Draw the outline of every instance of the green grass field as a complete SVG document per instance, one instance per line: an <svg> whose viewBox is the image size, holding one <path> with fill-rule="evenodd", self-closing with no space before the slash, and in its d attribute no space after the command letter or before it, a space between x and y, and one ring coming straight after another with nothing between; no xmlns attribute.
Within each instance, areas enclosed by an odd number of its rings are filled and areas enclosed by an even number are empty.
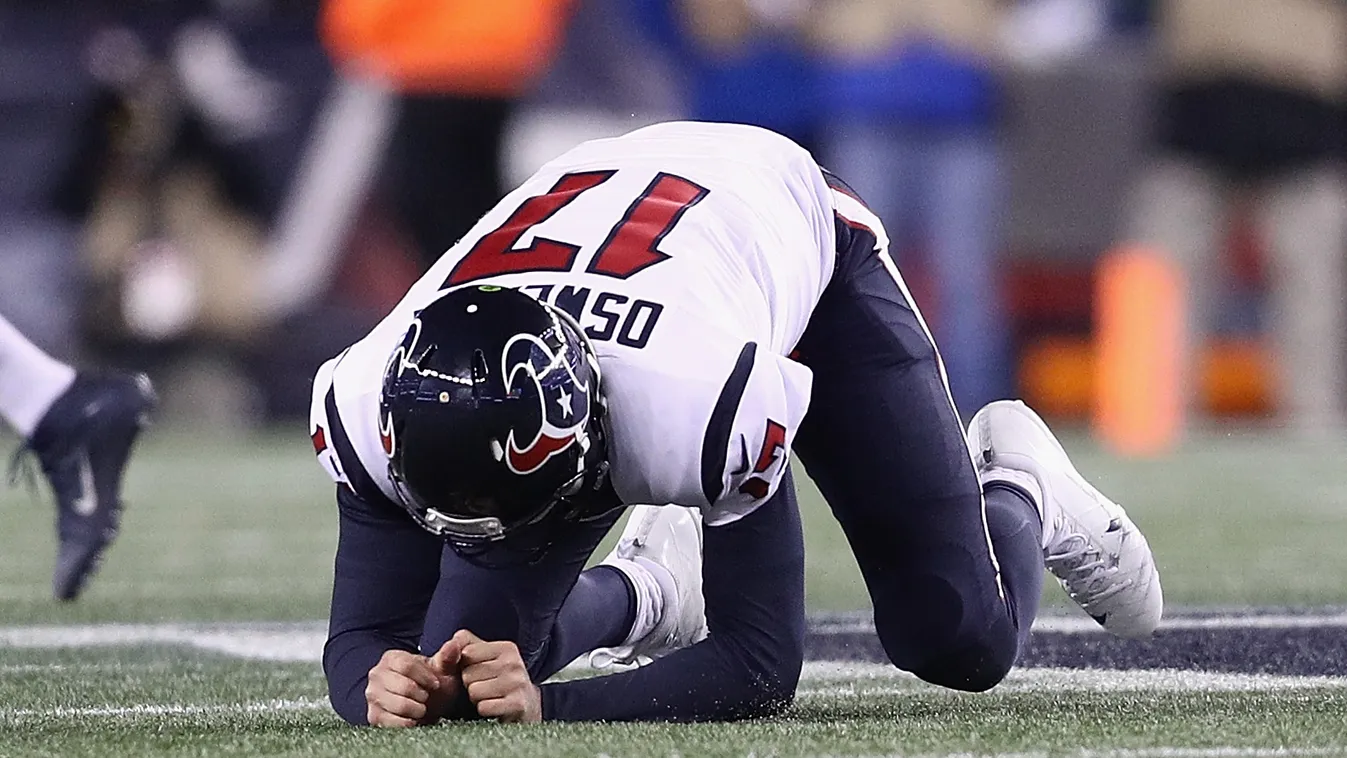
<svg viewBox="0 0 1347 758"><path fill-rule="evenodd" d="M796 705L781 718L751 724L690 726L604 725L507 728L484 724L452 725L406 734L347 728L327 709L314 644L320 644L336 532L331 488L311 457L302 428L246 439L221 440L182 431L154 431L130 470L123 535L84 598L68 606L49 600L49 574L54 548L47 497L12 488L0 497L0 755L264 755L835 755L1002 753L1139 756L1347 755L1347 679L1124 672L1074 672L1029 668L990 694L959 696L879 668L807 670ZM1347 471L1347 447L1245 434L1205 436L1161 461L1115 461L1079 437L1067 440L1083 472L1128 507L1156 551L1170 606L1347 606ZM822 502L805 486L809 606L816 611L864 610L868 601L845 545ZM167 622L189 637L202 629L186 622L238 623L291 621L317 642L279 660L259 660L257 653L290 628L282 625L244 652L162 639ZM104 647L119 628L86 624L141 624L153 634Z"/></svg>
<svg viewBox="0 0 1347 758"><path fill-rule="evenodd" d="M105 653L11 655L1 692L7 704L22 696L21 715L0 718L0 753L63 756L237 755L700 756L759 756L1020 753L1079 754L1082 747L1122 755L1142 754L1154 745L1212 748L1212 755L1234 755L1229 746L1268 746L1292 749L1268 755L1327 754L1342 741L1347 689L1309 685L1291 690L1211 693L1105 690L1013 677L997 695L960 695L900 679L855 680L812 677L803 682L793 711L775 720L727 725L550 725L514 728L479 722L403 732L352 729L340 723L324 708L322 677L311 665L277 664L261 665L157 649L126 649ZM94 704L77 713L69 710L71 700ZM133 702L139 710L120 712L109 710Z"/></svg>

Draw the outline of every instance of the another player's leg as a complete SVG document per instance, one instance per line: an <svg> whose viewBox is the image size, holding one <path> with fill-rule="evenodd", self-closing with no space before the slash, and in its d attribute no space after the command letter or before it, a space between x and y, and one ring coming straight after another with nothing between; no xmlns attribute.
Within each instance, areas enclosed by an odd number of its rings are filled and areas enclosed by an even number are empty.
<svg viewBox="0 0 1347 758"><path fill-rule="evenodd" d="M75 381L76 371L71 367L51 357L29 341L9 322L0 317L0 416L22 437L29 438L51 406Z"/></svg>
<svg viewBox="0 0 1347 758"><path fill-rule="evenodd" d="M64 601L76 598L95 569L104 551L117 534L123 505L120 496L122 477L133 444L156 401L148 379L142 375L96 375L79 373L37 349L11 325L0 318L0 414L25 440L25 448L35 453L57 499L59 551L53 578L53 593Z"/></svg>
<svg viewBox="0 0 1347 758"><path fill-rule="evenodd" d="M1015 487L1030 496L1042 515L1042 543L1046 566L1059 580L1070 596L1106 629L1123 637L1149 637L1160 620L1163 603L1159 575L1146 539L1121 507L1104 496L1078 474L1061 445L1036 413L1019 401L997 401L979 410L970 424L968 439L984 488Z"/></svg>

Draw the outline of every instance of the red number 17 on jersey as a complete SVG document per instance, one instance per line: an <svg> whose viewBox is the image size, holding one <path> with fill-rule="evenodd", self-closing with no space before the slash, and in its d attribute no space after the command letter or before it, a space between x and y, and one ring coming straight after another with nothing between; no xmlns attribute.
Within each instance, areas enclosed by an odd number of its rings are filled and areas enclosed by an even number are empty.
<svg viewBox="0 0 1347 758"><path fill-rule="evenodd" d="M547 220L587 191L609 180L617 172L609 170L572 173L561 176L547 193L528 198L499 226L482 237L450 273L443 286L448 287L502 274L542 271L571 271L581 246L537 236L527 248L513 248L529 229ZM659 244L678 222L684 213L708 194L708 190L684 178L661 172L631 204L590 260L586 272L624 279L670 257L658 249Z"/></svg>

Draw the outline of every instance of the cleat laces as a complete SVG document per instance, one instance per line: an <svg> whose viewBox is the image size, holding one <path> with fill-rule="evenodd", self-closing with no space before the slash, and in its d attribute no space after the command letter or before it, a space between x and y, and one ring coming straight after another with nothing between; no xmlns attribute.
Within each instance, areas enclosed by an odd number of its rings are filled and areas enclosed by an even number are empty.
<svg viewBox="0 0 1347 758"><path fill-rule="evenodd" d="M1071 532L1053 550L1045 555L1044 564L1057 577L1072 599L1086 607L1098 603L1122 592L1132 585L1132 578L1116 582L1114 576L1117 572L1117 557L1091 546L1089 541L1083 534Z"/></svg>

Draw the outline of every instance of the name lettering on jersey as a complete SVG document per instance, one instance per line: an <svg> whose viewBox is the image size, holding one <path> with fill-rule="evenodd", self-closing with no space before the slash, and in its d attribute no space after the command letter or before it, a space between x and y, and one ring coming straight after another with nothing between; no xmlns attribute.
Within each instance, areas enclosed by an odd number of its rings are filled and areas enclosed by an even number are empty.
<svg viewBox="0 0 1347 758"><path fill-rule="evenodd" d="M755 475L746 480L739 488L739 492L759 500L767 496L770 486L770 481L755 474L764 474L779 463L784 463L784 455L786 440L786 427L768 418L764 435L763 444L753 469Z"/></svg>
<svg viewBox="0 0 1347 758"><path fill-rule="evenodd" d="M595 341L614 341L618 344L635 349L645 348L665 307L661 304L613 292L595 291L588 287L545 285L528 285L521 290L568 313L580 324L589 338Z"/></svg>

